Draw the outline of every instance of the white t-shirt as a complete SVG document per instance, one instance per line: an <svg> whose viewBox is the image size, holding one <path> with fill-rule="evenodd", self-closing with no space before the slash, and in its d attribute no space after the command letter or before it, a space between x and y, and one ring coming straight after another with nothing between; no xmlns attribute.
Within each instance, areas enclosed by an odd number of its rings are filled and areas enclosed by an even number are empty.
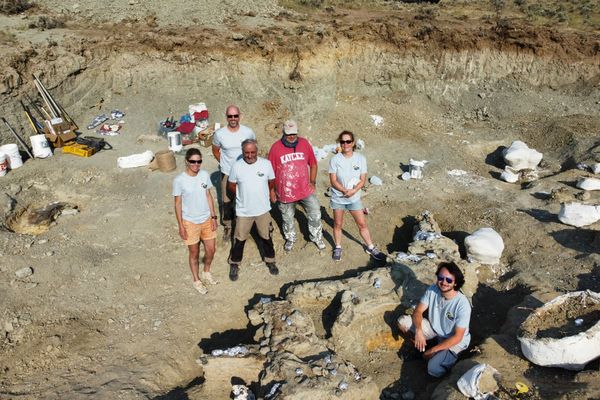
<svg viewBox="0 0 600 400"><path fill-rule="evenodd" d="M237 184L236 197L236 215L246 217L255 217L266 213L271 209L269 193L268 181L275 179L275 175L271 163L266 159L258 157L256 162L252 164L248 164L242 159L235 162L231 168L228 180L229 181Z"/></svg>
<svg viewBox="0 0 600 400"><path fill-rule="evenodd" d="M211 215L206 192L213 187L208 172L204 170L200 170L196 176L191 176L184 172L176 176L173 182L173 196L182 196L182 216L184 220L191 222L195 224L200 224L209 219Z"/></svg>
<svg viewBox="0 0 600 400"><path fill-rule="evenodd" d="M358 153L354 152L352 156L348 158L344 157L342 153L339 153L332 157L329 164L329 173L335 173L338 181L344 188L351 189L360 182L361 175L367 173L367 165L365 157ZM350 204L360 200L360 191L351 197L347 199L339 190L332 188L332 201L339 204Z"/></svg>
<svg viewBox="0 0 600 400"><path fill-rule="evenodd" d="M231 132L226 126L216 131L213 138L213 145L219 147L221 151L220 160L220 169L222 173L229 175L229 172L233 163L241 158L242 154L241 143L247 139L256 139L256 136L252 129L240 124L239 129L235 132Z"/></svg>

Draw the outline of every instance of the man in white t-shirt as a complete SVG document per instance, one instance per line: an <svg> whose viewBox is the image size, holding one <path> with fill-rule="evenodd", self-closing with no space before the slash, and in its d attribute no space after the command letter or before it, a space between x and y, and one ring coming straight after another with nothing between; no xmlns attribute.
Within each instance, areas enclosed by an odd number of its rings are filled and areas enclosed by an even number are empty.
<svg viewBox="0 0 600 400"><path fill-rule="evenodd" d="M236 194L235 201L236 221L233 244L229 255L230 271L229 277L233 281L238 280L239 267L242 261L245 242L250 235L251 228L255 223L264 253L264 259L271 275L277 275L279 271L275 263L275 253L272 238L272 223L270 213L271 208L270 193L274 186L275 176L271 163L267 160L258 156L257 143L255 139L247 139L242 142L242 150L243 158L235 162L230 170L227 186L229 191Z"/></svg>
<svg viewBox="0 0 600 400"><path fill-rule="evenodd" d="M234 197L234 193L228 193L227 184L229 172L233 163L240 159L242 154L241 143L247 139L256 139L256 136L252 129L240 124L240 119L241 115L239 107L233 105L229 105L226 110L227 126L216 131L213 137L212 152L215 157L219 162L221 177L221 192L222 220L224 228L223 240L228 240L231 238L232 228L232 221L234 217L234 205L232 201Z"/></svg>

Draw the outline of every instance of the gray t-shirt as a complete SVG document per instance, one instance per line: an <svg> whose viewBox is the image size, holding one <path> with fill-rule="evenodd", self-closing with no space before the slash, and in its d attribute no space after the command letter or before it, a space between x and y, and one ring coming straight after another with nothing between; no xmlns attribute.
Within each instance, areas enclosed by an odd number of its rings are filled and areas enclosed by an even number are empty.
<svg viewBox="0 0 600 400"><path fill-rule="evenodd" d="M182 196L182 218L187 221L191 222L195 224L200 224L209 219L211 215L206 192L213 187L208 172L200 170L196 176L191 176L184 172L175 177L173 184L173 196Z"/></svg>
<svg viewBox="0 0 600 400"><path fill-rule="evenodd" d="M359 183L361 175L367 173L367 163L365 157L358 153L354 152L352 156L347 159L341 152L332 157L329 164L329 173L335 173L338 182L346 189L351 189ZM332 188L332 201L339 204L350 204L360 200L360 190L350 198L346 198L341 192L336 189Z"/></svg>
<svg viewBox="0 0 600 400"><path fill-rule="evenodd" d="M255 217L266 213L271 209L269 193L268 181L275 179L275 175L271 163L264 158L258 157L256 162L252 164L248 164L242 159L235 162L231 168L228 180L229 181L237 184L236 195L236 215L246 217Z"/></svg>
<svg viewBox="0 0 600 400"><path fill-rule="evenodd" d="M428 288L420 300L420 302L428 307L428 319L433 329L440 339L445 339L453 335L455 327L466 328L465 334L462 340L457 346L461 346L461 351L467 348L470 342L471 334L470 336L469 327L471 312L471 306L467 298L460 292L450 300L446 300L443 296L438 286L434 284Z"/></svg>
<svg viewBox="0 0 600 400"><path fill-rule="evenodd" d="M242 154L241 143L247 139L256 139L256 136L252 129L240 124L239 129L235 132L230 132L227 126L226 126L216 131L213 138L213 145L219 147L221 151L220 162L220 169L222 173L229 175L229 172L234 162L240 159Z"/></svg>

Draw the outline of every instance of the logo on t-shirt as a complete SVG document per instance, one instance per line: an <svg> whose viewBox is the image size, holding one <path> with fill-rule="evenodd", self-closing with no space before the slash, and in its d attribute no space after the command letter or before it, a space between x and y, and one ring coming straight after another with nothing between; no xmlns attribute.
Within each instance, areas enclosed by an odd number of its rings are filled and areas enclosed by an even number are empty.
<svg viewBox="0 0 600 400"><path fill-rule="evenodd" d="M359 165L354 165L351 167L355 170L359 170L360 166L359 168Z"/></svg>
<svg viewBox="0 0 600 400"><path fill-rule="evenodd" d="M450 320L450 321L454 321L455 317L452 313L453 312L448 311L446 314L446 318Z"/></svg>
<svg viewBox="0 0 600 400"><path fill-rule="evenodd" d="M305 159L304 154L305 153L298 152L296 153L292 153L283 155L280 157L280 161L283 165L284 164L291 161L303 160Z"/></svg>
<svg viewBox="0 0 600 400"><path fill-rule="evenodd" d="M257 175L260 177L263 177L264 175L264 173L260 171L257 171Z"/></svg>
<svg viewBox="0 0 600 400"><path fill-rule="evenodd" d="M206 183L202 183L201 186L204 190L205 189L207 188L207 184Z"/></svg>

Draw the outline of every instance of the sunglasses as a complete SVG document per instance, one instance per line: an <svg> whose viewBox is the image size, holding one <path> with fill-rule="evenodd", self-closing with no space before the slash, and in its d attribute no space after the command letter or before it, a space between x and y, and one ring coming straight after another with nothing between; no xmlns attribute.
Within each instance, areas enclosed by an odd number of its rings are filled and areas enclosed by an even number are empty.
<svg viewBox="0 0 600 400"><path fill-rule="evenodd" d="M187 160L188 163L193 164L201 164L202 162L202 160Z"/></svg>
<svg viewBox="0 0 600 400"><path fill-rule="evenodd" d="M450 277L439 275L437 277L438 282L443 282L445 279L446 283L450 284L454 282L454 279Z"/></svg>
<svg viewBox="0 0 600 400"><path fill-rule="evenodd" d="M340 140L340 142L338 143L343 144L349 144L353 143L353 140Z"/></svg>
<svg viewBox="0 0 600 400"><path fill-rule="evenodd" d="M239 114L232 114L230 115L226 115L228 119L229 118L238 118L239 116Z"/></svg>

